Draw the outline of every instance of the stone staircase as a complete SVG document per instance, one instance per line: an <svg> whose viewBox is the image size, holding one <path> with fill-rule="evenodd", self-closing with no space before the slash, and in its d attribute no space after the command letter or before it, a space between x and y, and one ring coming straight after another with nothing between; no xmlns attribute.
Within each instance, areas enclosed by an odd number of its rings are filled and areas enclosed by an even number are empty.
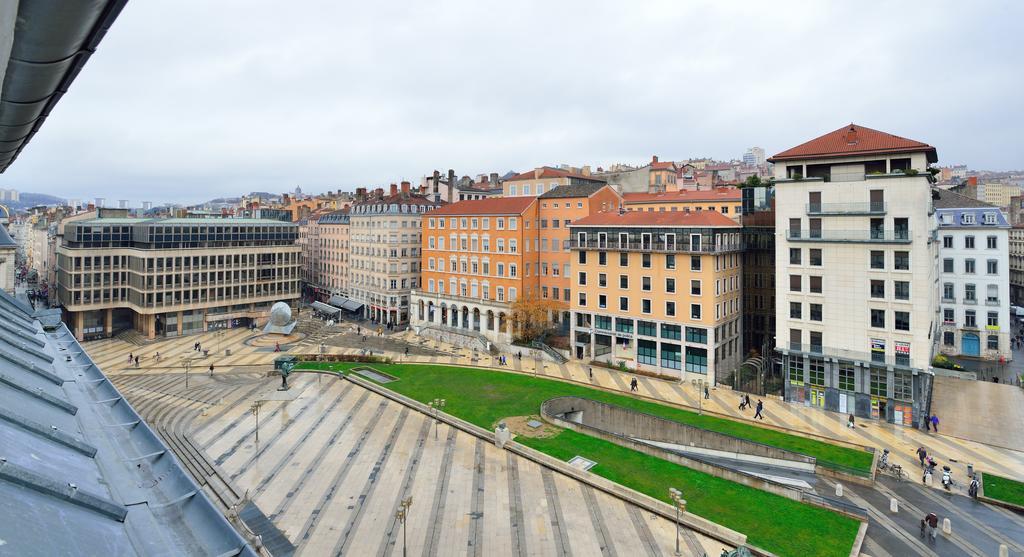
<svg viewBox="0 0 1024 557"><path fill-rule="evenodd" d="M133 329L127 329L115 334L114 338L136 346L143 346L153 341L147 339L139 332Z"/></svg>

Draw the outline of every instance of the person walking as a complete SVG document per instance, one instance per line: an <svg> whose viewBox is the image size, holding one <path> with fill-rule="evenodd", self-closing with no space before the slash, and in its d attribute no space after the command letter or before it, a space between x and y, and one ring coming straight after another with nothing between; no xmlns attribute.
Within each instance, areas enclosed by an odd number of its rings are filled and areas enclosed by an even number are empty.
<svg viewBox="0 0 1024 557"><path fill-rule="evenodd" d="M745 401L745 407L748 408L752 406L751 400L748 394L746 395L744 395Z"/></svg>
<svg viewBox="0 0 1024 557"><path fill-rule="evenodd" d="M762 409L763 411L763 402L760 398L757 403L756 410L754 417L754 418L763 420Z"/></svg>
<svg viewBox="0 0 1024 557"><path fill-rule="evenodd" d="M214 364L211 363L209 367L209 375L212 376L214 372Z"/></svg>
<svg viewBox="0 0 1024 557"><path fill-rule="evenodd" d="M740 410L744 410L746 406L747 402L746 403L746 398L743 394L740 397L740 402L738 408Z"/></svg>
<svg viewBox="0 0 1024 557"><path fill-rule="evenodd" d="M631 379L630 386L631 392L635 392L638 391L638 383L636 378L635 377Z"/></svg>
<svg viewBox="0 0 1024 557"><path fill-rule="evenodd" d="M937 536L938 516L933 512L931 512L922 519L922 531L924 530L925 526L927 526L931 540L934 542L936 540Z"/></svg>
<svg viewBox="0 0 1024 557"><path fill-rule="evenodd" d="M140 359L138 355L137 354L134 358L134 363L136 368L139 368L140 366Z"/></svg>
<svg viewBox="0 0 1024 557"><path fill-rule="evenodd" d="M130 352L129 354L128 361L129 365L131 365L134 359L134 357L133 353Z"/></svg>
<svg viewBox="0 0 1024 557"><path fill-rule="evenodd" d="M855 418L853 414L851 414L853 413L849 414L847 427L852 429L855 428Z"/></svg>
<svg viewBox="0 0 1024 557"><path fill-rule="evenodd" d="M589 380L592 381L593 381L593 371L592 367L588 367L588 372Z"/></svg>
<svg viewBox="0 0 1024 557"><path fill-rule="evenodd" d="M938 431L939 420L937 416L938 415L932 415L930 422L933 430L936 434Z"/></svg>
<svg viewBox="0 0 1024 557"><path fill-rule="evenodd" d="M917 449L916 453L918 457L920 462L921 468L925 468L925 460L927 456L927 452L922 446Z"/></svg>
<svg viewBox="0 0 1024 557"><path fill-rule="evenodd" d="M706 384L704 387L704 399L707 400L710 398L709 389L709 388Z"/></svg>

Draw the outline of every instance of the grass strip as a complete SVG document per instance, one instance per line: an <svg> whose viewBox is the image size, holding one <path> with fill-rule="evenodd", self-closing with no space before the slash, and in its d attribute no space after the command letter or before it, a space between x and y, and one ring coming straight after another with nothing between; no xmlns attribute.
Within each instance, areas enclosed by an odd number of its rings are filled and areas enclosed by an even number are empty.
<svg viewBox="0 0 1024 557"><path fill-rule="evenodd" d="M991 498L1022 506L1024 506L1024 483L989 473L985 471L983 475L984 481L984 496Z"/></svg>

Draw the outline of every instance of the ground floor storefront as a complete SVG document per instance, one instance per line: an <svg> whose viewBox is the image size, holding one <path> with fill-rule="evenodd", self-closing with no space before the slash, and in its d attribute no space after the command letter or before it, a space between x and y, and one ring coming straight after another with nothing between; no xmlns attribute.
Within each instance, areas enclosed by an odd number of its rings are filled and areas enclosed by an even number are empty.
<svg viewBox="0 0 1024 557"><path fill-rule="evenodd" d="M139 313L130 308L113 308L65 313L65 321L79 340L90 340L110 337L123 331L134 330L149 339L183 336L215 330L263 326L267 321L272 303L246 303L227 306L156 313Z"/></svg>
<svg viewBox="0 0 1024 557"><path fill-rule="evenodd" d="M476 300L457 298L447 298L434 294L413 292L411 299L413 309L410 318L410 325L415 328L433 327L449 330L454 333L462 333L480 336L492 343L508 344L513 340L510 304L483 300Z"/></svg>

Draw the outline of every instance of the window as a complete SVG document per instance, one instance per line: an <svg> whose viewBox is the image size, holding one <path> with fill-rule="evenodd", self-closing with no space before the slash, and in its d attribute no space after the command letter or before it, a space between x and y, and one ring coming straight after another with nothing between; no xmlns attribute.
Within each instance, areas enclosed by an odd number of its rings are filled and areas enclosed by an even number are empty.
<svg viewBox="0 0 1024 557"><path fill-rule="evenodd" d="M792 356L789 358L788 373L790 383L801 385L804 383L804 362L801 356Z"/></svg>
<svg viewBox="0 0 1024 557"><path fill-rule="evenodd" d="M673 301L665 301L665 315L671 317L676 315L676 303Z"/></svg>
<svg viewBox="0 0 1024 557"><path fill-rule="evenodd" d="M627 267L629 263L628 261L629 259L629 254L625 252L620 252L619 257L619 265L622 267Z"/></svg>
<svg viewBox="0 0 1024 557"><path fill-rule="evenodd" d="M965 303L976 303L977 300L976 295L976 284L965 284Z"/></svg>
<svg viewBox="0 0 1024 557"><path fill-rule="evenodd" d="M602 288L608 287L607 286L607 275L604 273L599 273L598 278L598 286Z"/></svg>
<svg viewBox="0 0 1024 557"><path fill-rule="evenodd" d="M666 293L676 293L675 279L673 278L665 278L665 289Z"/></svg>
<svg viewBox="0 0 1024 557"><path fill-rule="evenodd" d="M606 308L607 306L607 296L604 294L599 294L598 301L598 307L601 308Z"/></svg>
<svg viewBox="0 0 1024 557"><path fill-rule="evenodd" d="M823 344L822 333L818 331L811 331L809 337L810 335L810 348L811 352L817 353L821 353L823 348Z"/></svg>
<svg viewBox="0 0 1024 557"><path fill-rule="evenodd" d="M578 295L578 305L582 307L586 307L587 303L586 293L582 292L581 291ZM501 291L501 287L499 287L499 296Z"/></svg>
<svg viewBox="0 0 1024 557"><path fill-rule="evenodd" d="M641 253L642 263L642 267L645 268L651 268L651 254L647 253L643 253L642 255Z"/></svg>
<svg viewBox="0 0 1024 557"><path fill-rule="evenodd" d="M673 270L676 268L675 259L675 254L665 254L665 268L669 270Z"/></svg>
<svg viewBox="0 0 1024 557"><path fill-rule="evenodd" d="M586 272L579 272L578 275L578 284L582 286L587 284L587 277ZM501 267L500 263L499 265L499 269ZM499 274L500 276L500 272L499 270Z"/></svg>
<svg viewBox="0 0 1024 557"><path fill-rule="evenodd" d="M973 249L975 246L975 240L974 236L965 236L964 239L964 247L967 249Z"/></svg>
<svg viewBox="0 0 1024 557"><path fill-rule="evenodd" d="M997 237L995 236L988 236L987 239L987 248L990 249L997 249L998 244Z"/></svg>
<svg viewBox="0 0 1024 557"><path fill-rule="evenodd" d="M885 328L885 311L878 309L870 309L871 327L878 328Z"/></svg>
<svg viewBox="0 0 1024 557"><path fill-rule="evenodd" d="M986 266L988 274L993 275L998 274L998 262L995 260L987 260L987 264Z"/></svg>
<svg viewBox="0 0 1024 557"><path fill-rule="evenodd" d="M905 311L895 311L894 313L895 329L902 331L910 331L910 313Z"/></svg>
<svg viewBox="0 0 1024 557"><path fill-rule="evenodd" d="M946 248L953 248L953 237L951 236L944 236L943 239L943 247Z"/></svg>
<svg viewBox="0 0 1024 557"><path fill-rule="evenodd" d="M822 293L822 276L810 276L809 278L810 292L815 293Z"/></svg>
<svg viewBox="0 0 1024 557"><path fill-rule="evenodd" d="M998 335L987 335L987 348L990 350L998 350L999 346L999 339Z"/></svg>
<svg viewBox="0 0 1024 557"><path fill-rule="evenodd" d="M707 344L707 333L706 329L693 327L686 327L686 341L694 343Z"/></svg>
<svg viewBox="0 0 1024 557"><path fill-rule="evenodd" d="M685 350L686 366L686 371L698 373L707 373L707 349L687 346Z"/></svg>
<svg viewBox="0 0 1024 557"><path fill-rule="evenodd" d="M638 334L641 335L653 337L657 336L657 327L656 323L647 321L638 321L637 324L638 330Z"/></svg>
<svg viewBox="0 0 1024 557"><path fill-rule="evenodd" d="M802 276L800 275L790 275L790 286L789 290L795 292L800 292L801 288Z"/></svg>
<svg viewBox="0 0 1024 557"><path fill-rule="evenodd" d="M691 271L701 271L701 257L697 255L691 255Z"/></svg>
<svg viewBox="0 0 1024 557"><path fill-rule="evenodd" d="M998 312L989 311L987 318L987 325L994 328L998 329L999 325L999 321Z"/></svg>
<svg viewBox="0 0 1024 557"><path fill-rule="evenodd" d="M894 254L894 268L897 270L909 270L910 265L909 260L909 252L905 251L896 251Z"/></svg>
<svg viewBox="0 0 1024 557"><path fill-rule="evenodd" d="M943 323L948 324L955 324L955 310L952 308L943 308Z"/></svg>
<svg viewBox="0 0 1024 557"><path fill-rule="evenodd" d="M637 344L637 354L639 364L657 365L657 342L643 339L638 339Z"/></svg>
<svg viewBox="0 0 1024 557"><path fill-rule="evenodd" d="M977 328L976 314L976 310L965 310L965 317L964 326L968 328Z"/></svg>
<svg viewBox="0 0 1024 557"><path fill-rule="evenodd" d="M632 319L616 318L616 331L619 332L632 334L634 329L634 323Z"/></svg>
<svg viewBox="0 0 1024 557"><path fill-rule="evenodd" d="M790 248L790 264L798 265L801 264L801 258L802 248Z"/></svg>
<svg viewBox="0 0 1024 557"><path fill-rule="evenodd" d="M986 301L993 305L998 305L999 300L998 291L998 285L993 284L989 284L987 287L987 294Z"/></svg>
<svg viewBox="0 0 1024 557"><path fill-rule="evenodd" d="M651 314L651 299L642 299L641 312L645 314Z"/></svg>
<svg viewBox="0 0 1024 557"><path fill-rule="evenodd" d="M701 295L702 291L702 284L700 280L691 280L691 295L697 296Z"/></svg>
<svg viewBox="0 0 1024 557"><path fill-rule="evenodd" d="M910 283L907 281L894 281L894 298L897 300L909 300L910 296Z"/></svg>
<svg viewBox="0 0 1024 557"><path fill-rule="evenodd" d="M951 258L944 258L943 261L943 273L954 273L954 260Z"/></svg>
<svg viewBox="0 0 1024 557"><path fill-rule="evenodd" d="M955 334L951 331L945 331L943 334L943 344L946 346L955 346Z"/></svg>
<svg viewBox="0 0 1024 557"><path fill-rule="evenodd" d="M661 337L664 338L676 340L681 340L682 336L682 327L678 325L661 324Z"/></svg>
<svg viewBox="0 0 1024 557"><path fill-rule="evenodd" d="M597 315L595 317L594 325L596 329L607 330L611 330L611 316Z"/></svg>
<svg viewBox="0 0 1024 557"><path fill-rule="evenodd" d="M810 358L808 368L808 383L815 386L825 386L824 377L824 360L814 358Z"/></svg>
<svg viewBox="0 0 1024 557"><path fill-rule="evenodd" d="M810 257L809 258L809 264L812 266L822 266L822 250L817 248L813 248L809 250Z"/></svg>
<svg viewBox="0 0 1024 557"><path fill-rule="evenodd" d="M816 321L820 322L823 320L822 315L822 304L815 304L811 303L809 307L810 307L810 321Z"/></svg>
<svg viewBox="0 0 1024 557"><path fill-rule="evenodd" d="M790 319L802 319L802 303L798 302L790 302Z"/></svg>
<svg viewBox="0 0 1024 557"><path fill-rule="evenodd" d="M700 304L691 304L691 318L697 320L701 319L702 308Z"/></svg>
<svg viewBox="0 0 1024 557"><path fill-rule="evenodd" d="M839 377L839 382L838 389L845 391L855 391L855 368L850 364L845 364L841 364L838 371Z"/></svg>
<svg viewBox="0 0 1024 557"><path fill-rule="evenodd" d="M629 298L627 297L619 297L619 310L622 311L628 311L629 307Z"/></svg>
<svg viewBox="0 0 1024 557"><path fill-rule="evenodd" d="M885 259L883 251L870 251L870 269L885 269Z"/></svg>
<svg viewBox="0 0 1024 557"><path fill-rule="evenodd" d="M619 284L620 289L628 289L629 280L628 279L628 275L620 275L620 279Z"/></svg>
<svg viewBox="0 0 1024 557"><path fill-rule="evenodd" d="M603 251L599 252L598 253L598 264L602 266L606 266L607 264L607 252Z"/></svg>
<svg viewBox="0 0 1024 557"><path fill-rule="evenodd" d="M672 343L667 343L663 342L661 345L661 363L662 367L670 369L680 369L682 366L682 351L680 345Z"/></svg>
<svg viewBox="0 0 1024 557"><path fill-rule="evenodd" d="M870 296L873 298L885 298L885 280L870 280Z"/></svg>
<svg viewBox="0 0 1024 557"><path fill-rule="evenodd" d="M970 274L974 274L976 271L976 264L974 259L965 259L964 264L965 262L965 273Z"/></svg>
<svg viewBox="0 0 1024 557"><path fill-rule="evenodd" d="M912 376L910 372L900 371L894 371L893 398L900 400L912 400Z"/></svg>
<svg viewBox="0 0 1024 557"><path fill-rule="evenodd" d="M888 393L886 370L873 367L870 370L870 393L872 396L887 397Z"/></svg>
<svg viewBox="0 0 1024 557"><path fill-rule="evenodd" d="M953 283L943 283L942 299L948 301L955 301L955 288Z"/></svg>

